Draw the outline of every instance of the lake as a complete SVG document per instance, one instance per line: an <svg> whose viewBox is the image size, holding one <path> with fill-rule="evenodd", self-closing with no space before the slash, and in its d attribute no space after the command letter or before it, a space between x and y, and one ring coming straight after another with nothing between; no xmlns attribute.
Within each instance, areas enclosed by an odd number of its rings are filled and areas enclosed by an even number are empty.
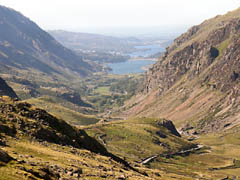
<svg viewBox="0 0 240 180"><path fill-rule="evenodd" d="M147 57L155 54L159 52L163 52L165 51L165 47L162 47L158 44L152 44L152 45L136 46L134 47L138 50L134 52L129 54L131 58L132 57Z"/></svg>
<svg viewBox="0 0 240 180"><path fill-rule="evenodd" d="M128 74L143 73L145 70L144 66L145 67L147 67L156 63L156 61L150 60L129 60L129 61L117 63L109 63L108 66L113 70L109 73L113 74L117 74L121 75L124 74Z"/></svg>
<svg viewBox="0 0 240 180"><path fill-rule="evenodd" d="M130 60L125 62L115 63L109 63L106 65L112 69L113 70L109 72L112 74L120 74L118 75L129 74L141 73L145 72L147 68L145 67L148 67L156 63L156 61L152 60L146 60L139 58L140 57L147 57L155 54L159 52L164 52L165 48L162 47L158 44L154 44L152 45L140 46L136 46L137 51L134 52L129 54L131 58L132 57L138 57L139 60Z"/></svg>

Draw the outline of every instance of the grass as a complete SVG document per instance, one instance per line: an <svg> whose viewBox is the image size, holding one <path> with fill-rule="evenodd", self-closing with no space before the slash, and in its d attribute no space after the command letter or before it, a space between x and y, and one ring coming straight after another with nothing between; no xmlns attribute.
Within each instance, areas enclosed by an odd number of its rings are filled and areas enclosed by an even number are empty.
<svg viewBox="0 0 240 180"><path fill-rule="evenodd" d="M206 147L197 153L191 154L185 157L177 157L172 159L168 159L160 158L153 162L150 167L160 169L170 173L174 173L179 175L184 174L187 176L192 177L193 179L197 178L208 179L222 179L226 177L233 178L233 176L240 177L239 161L240 157L239 152L240 148L239 139L240 133L235 134L227 133L226 135L218 134L201 135L199 139L196 142L200 143L205 145ZM211 170L213 168L221 168L215 171ZM236 159L234 164L233 159Z"/></svg>
<svg viewBox="0 0 240 180"><path fill-rule="evenodd" d="M217 57L222 57L222 56L224 52L227 48L230 43L231 39L232 38L229 38L227 39L220 44L217 48L219 52L219 56Z"/></svg>
<svg viewBox="0 0 240 180"><path fill-rule="evenodd" d="M82 156L75 155L70 153L71 148L52 145L49 145L48 147L40 145L40 144L36 142L22 141L21 141L16 143L14 142L10 142L10 146L11 147L5 148L14 158L14 152L16 152L22 156L24 156L24 160L26 161L37 162L41 162L42 165L47 164L51 165L55 164L63 168L71 168L72 166L72 162L82 162L81 164L87 164L92 166L92 168L96 167L100 165L104 165L104 167L110 167L105 163L108 159L109 158L96 155L94 155L95 159L93 158L91 153L87 151L82 150L80 151L81 155ZM85 172L87 175L90 171L88 167L83 165L76 163L76 165L78 164L78 167L83 169L84 174ZM97 173L101 174L100 170L94 169L94 174L98 174ZM5 172L9 176L15 176L12 179L16 178L16 173L14 174L9 174ZM3 169L0 168L0 174ZM15 169L15 171L20 171L18 170ZM26 160L26 157L30 157L28 158ZM14 169L14 167L15 166L11 167ZM35 167L36 169L39 167Z"/></svg>
<svg viewBox="0 0 240 180"><path fill-rule="evenodd" d="M184 179L222 179L228 176L231 178L240 176L240 157L239 153L240 149L240 128L236 128L224 133L203 135L199 135L199 139L195 140L194 143L199 143L204 145L203 149L187 156L176 156L172 158L159 157L152 162L147 167L160 170L167 174L171 174L174 176L184 176ZM189 143L183 139L173 137L163 129L156 126L155 121L157 119L147 118L135 118L129 120L112 122L100 125L93 125L87 128L88 133L100 140L100 136L106 142L106 146L110 151L115 153L131 162L138 162L147 157L158 154L164 153L167 150L153 142L154 138L158 138L158 140L169 145L171 151L176 151L179 149L189 146ZM156 137L156 131L160 130L168 135L166 139ZM210 170L213 168L221 168L215 171ZM105 134L105 136L101 135Z"/></svg>
<svg viewBox="0 0 240 180"><path fill-rule="evenodd" d="M0 167L0 180L11 179L9 180L22 179L37 179L34 175L24 170L30 170L36 172L41 172L41 168L48 166L57 166L61 168L66 170L79 168L82 169L81 179L97 180L106 179L117 179L120 177L129 177L126 179L135 180L140 180L138 179L146 180L163 179L165 180L172 179L170 175L158 170L147 169L141 166L138 167L139 171L149 173L149 177L143 175L139 173L123 168L123 166L115 162L108 157L98 155L85 150L81 150L75 149L75 153L71 153L72 149L70 147L62 146L51 144L47 144L43 145L35 141L30 141L26 138L16 141L10 138L8 141L8 146L4 148L11 156L15 158L19 161L23 160L27 163L21 164L14 161L10 162L7 166ZM157 177L155 173L161 174L161 177ZM63 175L67 179L71 178L69 176ZM35 164L34 166L30 164Z"/></svg>
<svg viewBox="0 0 240 180"><path fill-rule="evenodd" d="M55 100L50 97L45 96L45 97L30 99L26 101L36 106L37 107L45 109L50 113L59 118L62 119L66 120L69 123L75 125L85 125L94 124L98 122L100 120L95 117L96 116L84 115L71 109L64 107L60 104L57 104Z"/></svg>
<svg viewBox="0 0 240 180"><path fill-rule="evenodd" d="M157 126L156 119L150 118L136 118L125 121L118 121L109 123L102 125L95 125L90 127L86 129L88 133L95 137L97 139L104 139L107 145L108 150L121 156L126 158L130 161L140 161L145 158L168 151L176 152L180 149L184 149L193 145L184 140L173 135L166 129L162 127ZM167 138L162 138L157 135L157 131L161 131L161 133L166 134ZM169 147L170 149L160 145L162 143Z"/></svg>
<svg viewBox="0 0 240 180"><path fill-rule="evenodd" d="M75 168L77 167L83 170L82 178L93 179L117 179L118 176L125 175L133 180L142 179L175 179L204 179L222 179L226 177L240 176L240 157L239 153L240 149L240 128L236 128L217 134L200 135L198 139L194 143L204 144L205 147L200 151L192 153L187 156L175 156L171 158L163 157L159 157L149 164L145 166L138 163L143 159L158 154L163 154L167 152L177 152L180 150L190 148L193 144L182 138L174 137L167 129L157 125L161 119L151 118L133 118L128 120L117 121L94 125L90 125L84 128L87 132L93 136L99 141L106 144L107 149L111 152L126 159L131 165L136 167L140 172L146 172L152 178L145 177L138 173L125 169L119 164L113 161L108 157L103 156L81 149L77 149L70 147L57 145L45 142L40 143L36 141L32 140L25 136L21 136L14 138L7 137L7 146L3 148L6 151L13 157L20 161L25 160L23 164L14 161L4 166L0 167L0 179L29 179L33 177L32 173L26 172L26 170L32 170L35 172L41 172L41 168L47 166L56 165L64 169ZM157 135L158 130L167 136L164 138ZM9 101L8 97L3 97L4 100ZM161 174L161 177L156 176L156 173Z"/></svg>
<svg viewBox="0 0 240 180"><path fill-rule="evenodd" d="M32 175L18 168L23 166L27 169L32 169L36 171L45 164L52 165L56 165L63 168L68 168L77 167L83 170L82 178L87 177L87 179L105 179L100 176L107 175L115 175L111 178L124 174L133 180L142 179L151 179L127 170L121 170L122 167L107 158L96 154L92 154L88 151L82 150L77 150L79 154L73 154L70 152L72 148L59 146L54 144L42 145L37 142L25 140L23 139L17 142L10 138L8 142L9 146L4 148L11 156L20 160L23 159L28 162L35 162L33 163L41 162L36 166L31 166L28 164L20 165L14 162L11 163L6 166L0 167L0 179L15 179L19 178L23 179L27 179ZM239 170L239 161L236 161L235 165L237 169L229 169L225 168L220 170L213 171L208 168L219 167L225 167L233 164L232 158L240 159L239 151L240 145L232 146L226 143L226 142L232 134L228 134L219 141L215 140L219 138L219 135L208 135L200 137L199 142L204 143L208 146L211 146L211 153L203 153L191 154L186 157L176 157L172 159L161 158L156 160L150 164L150 170L140 166L139 170L147 172L150 177L155 177L155 179L175 179L194 179L198 178L203 179L219 179L224 178L227 176L231 177L240 175ZM231 140L236 143L240 135L236 137L232 137ZM127 137L133 133L127 132L121 136L123 137ZM158 178L154 176L156 172L162 175ZM104 167L107 171L102 171L99 167ZM153 150L151 144L148 149ZM206 152L210 150L209 149L202 150ZM140 138L138 141L145 141ZM132 153L131 151L127 151L125 152ZM135 136L131 138L135 140ZM225 151L226 148L230 150Z"/></svg>
<svg viewBox="0 0 240 180"><path fill-rule="evenodd" d="M102 86L104 87L99 87L93 91L95 92L93 93L96 93L102 95L111 95L111 91L110 93L109 88L111 87L107 86Z"/></svg>
<svg viewBox="0 0 240 180"><path fill-rule="evenodd" d="M218 52L219 50L219 54L218 56L214 61L209 67L205 69L201 76L205 76L205 74L207 74L210 70L211 72L212 66L213 68L221 57L222 59L223 54L227 48L229 44L231 41L231 37L229 37L229 38L220 43L217 47Z"/></svg>

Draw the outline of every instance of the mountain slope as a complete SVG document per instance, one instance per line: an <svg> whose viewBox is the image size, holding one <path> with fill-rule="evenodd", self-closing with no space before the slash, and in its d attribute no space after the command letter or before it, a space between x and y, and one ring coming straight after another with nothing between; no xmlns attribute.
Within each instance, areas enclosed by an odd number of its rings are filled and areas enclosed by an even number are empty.
<svg viewBox="0 0 240 180"><path fill-rule="evenodd" d="M240 124L239 117L240 113L239 84L240 64L239 66L240 52L239 44L240 40L240 8L225 15L216 17L205 21L201 24L193 27L187 32L178 37L170 47L166 51L156 64L145 74L145 81L142 93L130 101L125 109L131 108L124 113L128 115L137 116L143 116L164 117L175 121L178 126L188 125L200 132L216 131L230 128Z"/></svg>
<svg viewBox="0 0 240 180"><path fill-rule="evenodd" d="M115 37L97 34L85 33L75 32L71 32L60 30L51 30L53 31L48 31L55 39L65 46L71 49L79 55L86 59L90 61L96 61L101 63L106 62L106 63L113 62L120 62L128 60L130 58L127 54L135 50L134 46L135 46L140 43L142 43L142 41L136 38L128 37L130 38L125 38Z"/></svg>
<svg viewBox="0 0 240 180"><path fill-rule="evenodd" d="M6 82L1 78L0 79L0 96L8 96L12 98L17 98L17 95L16 94L10 86L8 86Z"/></svg>
<svg viewBox="0 0 240 180"><path fill-rule="evenodd" d="M77 73L78 75L85 76L93 70L92 66L82 60L83 59L72 52L72 51L64 47L60 44L52 37L48 33L44 31L33 22L18 12L8 8L0 6L0 35L1 33L0 42L0 56L1 70L9 71L8 67L12 68L16 68L19 70L24 70L33 69L49 74L53 73L62 74L70 74Z"/></svg>
<svg viewBox="0 0 240 180"><path fill-rule="evenodd" d="M219 136L210 136L202 137L201 141L214 148L201 146L195 150L197 142L192 143L181 137L170 120L151 118L140 118L96 124L81 129L71 126L64 121L55 117L43 110L21 101L12 100L3 96L0 100L0 179L61 179L125 179L130 179L134 180L145 179L147 180L160 179L166 180L171 179L222 179L227 176L233 178L239 174L239 161L232 158L239 159L239 145L238 141L239 137L239 133L233 132L234 136L230 133ZM106 147L105 147L87 134L85 130L90 134L98 138ZM230 138L234 143L230 145L224 143ZM118 157L125 157L129 163L124 160ZM234 129L234 131L239 131L239 129Z"/></svg>
<svg viewBox="0 0 240 180"><path fill-rule="evenodd" d="M53 31L48 31L52 36L67 47L73 49L77 51L82 50L88 50L102 51L106 52L111 51L123 52L132 50L134 45L141 42L141 40L134 38L128 37L130 38L121 38L103 35L97 34L85 33L75 32L71 32L60 30L57 30Z"/></svg>
<svg viewBox="0 0 240 180"><path fill-rule="evenodd" d="M124 167L134 172L134 170L127 162L116 156L108 152L104 146L99 143L93 138L87 135L87 133L83 130L78 129L68 124L64 121L57 118L49 114L44 110L34 107L30 104L25 102L16 101L3 97L5 98L0 98L0 129L1 145L8 144L8 139L13 145L14 152L22 150L17 148L23 144L28 144L28 143L37 145L39 143L46 146L46 151L48 146L49 147L55 144L59 148L63 150L65 146L71 149L71 152L78 153L78 150L86 150L90 152L89 156L96 156L95 153L112 159L115 163L119 163ZM21 162L21 164L25 164L25 169L21 169L28 172L41 179L46 179L37 174L32 171L27 171L29 165L25 157L24 161ZM12 159L0 152L0 164L2 160L4 163L8 163ZM29 145L26 147L21 147L25 149L25 153L27 152L31 154L33 146ZM47 156L53 157L57 154L51 156L47 150ZM43 147L39 147L39 153ZM47 166L46 162L41 166ZM61 165L68 165L66 162ZM37 166L40 164L30 165L33 166ZM48 170L46 174L51 174ZM5 162L4 159L8 159ZM13 166L16 163L12 163ZM15 166L18 168L20 166ZM137 174L137 171L134 173Z"/></svg>
<svg viewBox="0 0 240 180"><path fill-rule="evenodd" d="M86 131L91 134L98 139L107 147L109 151L117 154L122 157L124 157L130 162L141 162L142 160L152 156L158 155L169 155L176 152L183 150L190 149L197 146L183 138L181 138L171 121L163 119L149 118L135 118L121 121L115 121L101 124L91 125L90 127L86 127Z"/></svg>
<svg viewBox="0 0 240 180"><path fill-rule="evenodd" d="M106 138L107 146L110 150L109 152L105 146L101 144L95 139L89 136L83 128L79 129L68 124L64 121L26 102L5 97L0 97L0 166L0 179L58 179L62 178L69 179L77 179L81 178L92 179L158 179L163 175L162 179L172 179L170 174L161 171L157 169L149 169L145 167L140 163L135 161L157 153L166 152L167 155L169 151L176 152L185 149L194 148L196 145L181 138L171 121L151 119L138 119L126 121L117 121L107 124L101 124L85 127L87 131L96 136L105 132L108 134L104 137L97 137L101 141ZM119 157L125 157L125 150L129 150L128 158L128 162ZM173 174L177 177L182 178L182 174ZM155 148L151 149L145 148L150 145ZM134 148L140 145L144 146L139 149ZM139 136L143 139L136 141ZM114 147L119 150L113 152ZM136 128L132 129L132 123ZM114 155L116 152L119 156Z"/></svg>

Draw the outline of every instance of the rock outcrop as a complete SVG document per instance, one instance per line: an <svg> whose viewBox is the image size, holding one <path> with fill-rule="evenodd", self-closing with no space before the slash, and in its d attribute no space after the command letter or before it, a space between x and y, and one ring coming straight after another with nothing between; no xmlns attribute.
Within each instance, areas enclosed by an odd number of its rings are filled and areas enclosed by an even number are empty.
<svg viewBox="0 0 240 180"><path fill-rule="evenodd" d="M185 34L176 39L172 45L167 50L157 63L148 71L145 77L145 92L150 92L157 89L161 94L170 88L185 75L188 80L202 76L205 77L204 82L208 82L215 81L216 86L218 89L226 91L232 88L231 82L229 77L234 73L239 73L239 66L238 62L240 49L238 45L239 44L240 24L240 17L229 20L221 23L221 17L210 20L198 26L193 27ZM216 21L222 24L214 26L210 31L204 29L206 28ZM222 76L219 76L220 72Z"/></svg>
<svg viewBox="0 0 240 180"><path fill-rule="evenodd" d="M172 121L168 120L163 119L165 120L159 121L158 120L157 125L160 126L164 127L169 130L172 134L178 137L182 137L181 136L175 127Z"/></svg>
<svg viewBox="0 0 240 180"><path fill-rule="evenodd" d="M5 102L0 104L0 111L2 119L0 121L0 127L1 133L5 133L14 136L24 134L28 135L30 137L41 141L45 141L62 145L67 145L72 146L78 148L82 148L87 149L93 152L104 154L107 154L107 150L99 143L94 139L87 135L85 131L76 129L65 122L65 121L57 119L57 118L51 115L44 110L32 107L32 105L28 103L24 102L16 101L8 103Z"/></svg>
<svg viewBox="0 0 240 180"><path fill-rule="evenodd" d="M12 98L18 98L16 94L10 86L8 86L6 82L1 78L0 79L0 96L8 96Z"/></svg>
<svg viewBox="0 0 240 180"><path fill-rule="evenodd" d="M216 17L205 21L201 24L193 27L179 37L175 39L174 43L170 46L155 65L146 72L144 86L142 93L130 107L127 113L134 116L139 115L161 117L177 121L185 122L194 121L195 127L203 132L214 131L229 128L240 123L237 117L240 113L240 86L239 82L240 66L239 62L240 58L240 8L225 15ZM226 124L231 124L231 126L226 126Z"/></svg>
<svg viewBox="0 0 240 180"><path fill-rule="evenodd" d="M78 129L70 125L62 120L58 119L45 111L45 110L33 107L31 104L25 102L8 100L1 99L0 104L0 134L3 134L14 137L19 137L26 136L34 140L41 142L47 141L46 142L58 144L64 146L68 146L73 147L79 149L85 149L91 151L91 152L100 154L104 156L107 156L131 169L133 169L127 162L120 158L107 151L106 148L95 139L89 136L84 130Z"/></svg>

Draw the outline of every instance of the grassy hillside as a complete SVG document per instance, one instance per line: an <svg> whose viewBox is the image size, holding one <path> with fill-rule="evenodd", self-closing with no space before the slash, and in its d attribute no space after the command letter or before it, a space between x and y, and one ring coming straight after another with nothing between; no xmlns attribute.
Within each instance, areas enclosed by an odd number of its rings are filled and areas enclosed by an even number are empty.
<svg viewBox="0 0 240 180"><path fill-rule="evenodd" d="M203 135L195 135L191 137L187 136L180 138L173 135L163 127L155 125L157 121L161 121L160 119L144 118L137 118L129 120L100 124L85 128L88 133L93 136L106 146L109 151L113 152L121 157L123 157L133 165L138 166L143 160L156 155L161 155L144 165L144 166L153 170L160 170L161 177L168 179L165 175L171 175L171 178L180 179L201 179L205 180L212 179L222 179L228 177L228 179L233 179L240 176L240 168L239 163L240 157L237 152L240 150L240 145L238 141L240 133L239 132L239 128L235 128L229 131L223 133ZM186 149L191 149L194 144L200 144L201 149L194 151L194 150L188 153L176 154L174 153ZM191 142L186 140L186 138L191 139ZM161 179L160 177L155 179Z"/></svg>
<svg viewBox="0 0 240 180"><path fill-rule="evenodd" d="M63 119L67 121L69 123L75 125L85 125L94 124L98 122L100 120L95 117L96 116L85 115L78 112L72 109L62 106L61 103L57 103L60 101L53 97L43 96L39 98L31 99L30 99L26 101L32 104L32 105L48 110L46 111L61 119Z"/></svg>
<svg viewBox="0 0 240 180"><path fill-rule="evenodd" d="M14 101L7 97L2 97L0 100L1 113L0 111L0 129L1 145L3 148L12 158L7 157L6 153L1 151L0 156L0 161L1 165L0 172L0 179L14 179L18 178L29 179L49 179L70 178L77 179L81 177L90 177L90 179L111 177L112 176L124 175L124 173L120 173L111 174L114 170L109 169L117 165L118 169L126 168L121 172L125 171L134 176L144 176L129 166L127 162L110 153L99 143L95 139L88 136L84 130L80 130L49 114L45 111L37 108L25 102ZM93 173L90 169L95 169ZM101 171L104 167L104 172Z"/></svg>
<svg viewBox="0 0 240 180"><path fill-rule="evenodd" d="M158 169L149 169L135 161L142 155L131 156L127 156L129 163L115 155L107 151L105 147L89 136L86 133L83 129L78 129L69 125L62 120L60 120L43 110L35 107L28 103L19 101L14 101L7 97L2 97L0 100L1 113L0 111L0 135L1 139L0 162L0 179L14 179L18 178L25 179L46 179L53 180L61 178L70 179L128 179L135 180L144 179L148 180L159 179L174 179L173 176L180 179L185 176L172 173L166 173ZM89 127L89 131L93 135L101 130L106 130L110 138L107 137L107 142L113 140L109 149L117 148L117 145L123 146L122 152L116 151L119 155L125 155L124 151L126 147L121 140L117 143L113 143L116 139L127 139L132 136L127 143L137 140L137 135L144 135L150 133L142 142L140 138L137 142L143 145L147 145L147 138L152 136L151 133L161 129L161 133L167 135L167 142L172 146L176 145L176 149L190 146L192 144L178 138L175 141L173 135L165 128L159 125L163 122L159 121L158 125L150 119L138 119L129 121L126 125L122 122L110 123L106 128L100 129L96 126ZM133 123L139 127L146 128L146 132L137 131L128 125ZM136 152L133 146L129 146L129 155ZM147 150L144 155L152 155L151 150ZM123 132L118 128L124 124ZM116 133L120 133L120 136L115 136ZM152 145L154 149L158 145ZM155 136L154 140L159 139Z"/></svg>
<svg viewBox="0 0 240 180"><path fill-rule="evenodd" d="M105 144L109 151L114 152L120 156L124 157L130 161L139 162L143 159L152 156L159 154L171 152L176 152L180 150L191 148L194 145L174 135L166 128L160 125L162 120L158 119L144 118L138 118L134 119L112 122L102 124L94 125L93 124L90 128L86 128L86 131L91 135L100 140L104 144Z"/></svg>

